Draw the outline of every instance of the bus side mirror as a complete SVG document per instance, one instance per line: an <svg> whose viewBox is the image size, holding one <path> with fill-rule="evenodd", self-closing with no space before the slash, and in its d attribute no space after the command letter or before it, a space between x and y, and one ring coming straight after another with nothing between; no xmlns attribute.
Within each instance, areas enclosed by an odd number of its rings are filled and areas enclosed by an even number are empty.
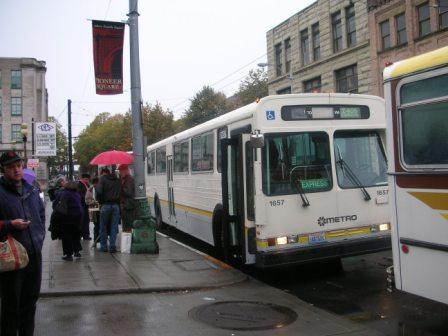
<svg viewBox="0 0 448 336"><path fill-rule="evenodd" d="M250 140L251 146L254 148L260 148L264 147L264 135L257 132L252 134L251 133Z"/></svg>

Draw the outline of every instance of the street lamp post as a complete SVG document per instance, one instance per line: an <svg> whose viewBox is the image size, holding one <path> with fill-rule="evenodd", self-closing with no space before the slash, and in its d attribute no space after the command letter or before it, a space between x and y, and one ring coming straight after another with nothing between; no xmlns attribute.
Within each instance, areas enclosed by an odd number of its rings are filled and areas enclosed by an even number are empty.
<svg viewBox="0 0 448 336"><path fill-rule="evenodd" d="M26 123L22 123L21 126L21 130L22 138L24 146L24 157L25 163L26 165L27 157L27 152L26 145L28 133L28 125Z"/></svg>
<svg viewBox="0 0 448 336"><path fill-rule="evenodd" d="M151 215L146 193L144 169L144 163L145 151L143 147L143 139L141 101L140 67L139 58L138 29L138 0L129 0L129 18L128 22L130 29L130 61L132 114L132 124L134 167L134 173L136 212L136 219L133 224L133 234L131 248L131 253L145 253L158 254L159 248L156 238L155 222Z"/></svg>

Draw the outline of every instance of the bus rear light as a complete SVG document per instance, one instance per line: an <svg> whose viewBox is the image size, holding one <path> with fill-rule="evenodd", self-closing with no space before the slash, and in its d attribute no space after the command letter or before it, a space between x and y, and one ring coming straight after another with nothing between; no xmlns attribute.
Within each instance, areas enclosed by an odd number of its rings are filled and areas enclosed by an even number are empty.
<svg viewBox="0 0 448 336"><path fill-rule="evenodd" d="M409 252L409 247L407 246L408 245L402 244L401 248L403 252L403 253L408 254Z"/></svg>
<svg viewBox="0 0 448 336"><path fill-rule="evenodd" d="M283 245L287 244L287 237L285 236L283 237L277 237L276 240L277 245Z"/></svg>
<svg viewBox="0 0 448 336"><path fill-rule="evenodd" d="M276 239L274 238L268 238L268 246L275 246L276 244Z"/></svg>

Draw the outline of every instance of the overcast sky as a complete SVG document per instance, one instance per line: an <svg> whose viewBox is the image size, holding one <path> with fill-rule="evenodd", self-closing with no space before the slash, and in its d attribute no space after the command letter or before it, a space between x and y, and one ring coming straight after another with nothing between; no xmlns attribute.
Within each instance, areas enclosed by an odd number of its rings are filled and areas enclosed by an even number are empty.
<svg viewBox="0 0 448 336"><path fill-rule="evenodd" d="M266 61L266 32L310 4L313 0L189 0L167 0L161 1L139 0L139 26L140 58L143 101L151 103L158 101L165 107L173 111L176 119L182 115L191 97L205 85L212 85L214 89L222 91L229 96L233 94L249 70L257 67L257 63ZM46 61L47 69L46 79L49 98L49 115L56 116L66 129L67 117L66 107L68 98L72 100L73 122L74 137L101 112L124 113L130 108L129 53L128 27L126 27L124 47L124 94L112 96L95 95L93 65L91 19L117 21L126 20L129 7L128 0L0 0L0 57L30 57Z"/></svg>

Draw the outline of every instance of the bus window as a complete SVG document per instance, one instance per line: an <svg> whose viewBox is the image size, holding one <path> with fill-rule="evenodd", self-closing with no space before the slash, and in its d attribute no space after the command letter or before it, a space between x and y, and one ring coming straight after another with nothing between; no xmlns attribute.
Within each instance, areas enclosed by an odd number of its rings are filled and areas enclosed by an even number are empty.
<svg viewBox="0 0 448 336"><path fill-rule="evenodd" d="M227 138L227 126L217 129L217 171L220 172L221 172L221 144L220 140L223 139Z"/></svg>
<svg viewBox="0 0 448 336"><path fill-rule="evenodd" d="M154 165L155 157L155 152L153 151L147 154L147 174L151 174L155 173Z"/></svg>
<svg viewBox="0 0 448 336"><path fill-rule="evenodd" d="M343 189L362 187L369 187L383 185L387 185L387 164L384 151L380 137L378 133L374 131L357 131L348 130L346 131L336 131L334 137L334 146L338 184Z"/></svg>
<svg viewBox="0 0 448 336"><path fill-rule="evenodd" d="M448 102L441 102L432 104L409 107L401 109L402 129L402 147L404 164L408 166L431 166L448 165Z"/></svg>
<svg viewBox="0 0 448 336"><path fill-rule="evenodd" d="M300 192L316 192L327 191L332 188L331 160L330 155L328 134L323 132L311 132L309 133L298 133L270 134L266 135L266 143L262 153L263 175L263 192L267 195L272 195L295 194Z"/></svg>
<svg viewBox="0 0 448 336"><path fill-rule="evenodd" d="M191 159L192 171L196 172L205 171L213 171L213 133L206 133L192 139L192 152Z"/></svg>
<svg viewBox="0 0 448 336"><path fill-rule="evenodd" d="M177 143L173 145L174 161L174 172L177 173L184 172L188 172L189 162L189 141L185 141L181 143Z"/></svg>
<svg viewBox="0 0 448 336"><path fill-rule="evenodd" d="M161 148L156 150L156 172L159 173L165 173L166 171L166 150L165 148Z"/></svg>
<svg viewBox="0 0 448 336"><path fill-rule="evenodd" d="M254 196L255 192L254 187L254 156L253 154L255 149L251 146L249 141L245 143L246 163L246 198L247 218L252 221L255 220Z"/></svg>

